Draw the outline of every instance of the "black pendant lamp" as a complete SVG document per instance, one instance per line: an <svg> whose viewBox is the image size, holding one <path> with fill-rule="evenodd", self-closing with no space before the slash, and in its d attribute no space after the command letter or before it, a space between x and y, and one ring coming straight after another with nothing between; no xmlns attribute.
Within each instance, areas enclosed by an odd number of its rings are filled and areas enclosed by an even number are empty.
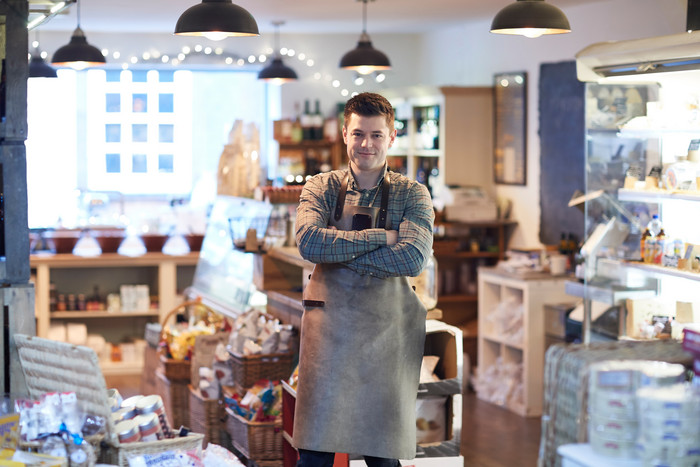
<svg viewBox="0 0 700 467"><path fill-rule="evenodd" d="M32 53L29 65L29 78L56 78L57 76L56 70L44 61L39 52L37 51Z"/></svg>
<svg viewBox="0 0 700 467"><path fill-rule="evenodd" d="M236 36L258 36L259 32L256 20L247 10L237 5L233 4L231 0L204 0L199 4L188 8L179 18L176 24L174 34L189 36L204 36L211 40L221 40L227 37Z"/></svg>
<svg viewBox="0 0 700 467"><path fill-rule="evenodd" d="M275 27L275 56L271 64L261 70L258 76L258 79L270 82L274 84L282 84L288 82L293 81L298 79L296 72L291 68L285 65L279 52L279 26L285 23L282 21L276 21L272 23Z"/></svg>
<svg viewBox="0 0 700 467"><path fill-rule="evenodd" d="M388 70L392 68L388 57L382 52L373 47L369 36L366 31L366 12L367 2L372 0L357 0L363 2L363 30L356 48L346 53L341 59L340 64L340 68L357 71L360 74L369 74L381 70Z"/></svg>
<svg viewBox="0 0 700 467"><path fill-rule="evenodd" d="M38 41L39 34L37 30L36 39L33 45L34 50L32 51L29 66L29 78L56 78L57 74L55 69L46 63L39 48L39 39Z"/></svg>
<svg viewBox="0 0 700 467"><path fill-rule="evenodd" d="M85 35L80 26L80 2L77 0L77 26L72 35L69 43L59 49L55 52L51 63L58 66L67 66L77 70L81 70L88 67L105 65L106 61L101 51L87 42Z"/></svg>
<svg viewBox="0 0 700 467"><path fill-rule="evenodd" d="M568 19L559 8L542 0L518 0L500 10L493 19L490 32L500 34L521 35L532 38L547 34L556 34L567 33L571 31Z"/></svg>

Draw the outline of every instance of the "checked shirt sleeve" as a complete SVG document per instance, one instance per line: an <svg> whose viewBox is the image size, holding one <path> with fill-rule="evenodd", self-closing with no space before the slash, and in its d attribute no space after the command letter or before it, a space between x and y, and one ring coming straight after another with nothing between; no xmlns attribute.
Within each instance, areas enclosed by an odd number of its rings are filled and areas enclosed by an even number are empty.
<svg viewBox="0 0 700 467"><path fill-rule="evenodd" d="M296 239L301 256L305 259L314 263L345 263L375 250L386 245L386 232L382 229L369 229L361 231L342 231L328 228L331 212L334 207L340 183L340 176L337 171L313 176L305 185L302 191L296 217Z"/></svg>
<svg viewBox="0 0 700 467"><path fill-rule="evenodd" d="M394 196L400 199L405 196L405 209L399 225L399 242L394 245L381 247L356 258L346 264L349 268L360 274L367 274L379 277L404 276L417 276L422 272L432 251L434 212L430 195L427 189L424 185L414 182L409 182Z"/></svg>

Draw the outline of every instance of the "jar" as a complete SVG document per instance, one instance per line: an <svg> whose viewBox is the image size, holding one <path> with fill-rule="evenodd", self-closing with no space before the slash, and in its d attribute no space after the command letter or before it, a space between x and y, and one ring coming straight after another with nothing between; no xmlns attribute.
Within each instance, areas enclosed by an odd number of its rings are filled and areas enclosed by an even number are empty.
<svg viewBox="0 0 700 467"><path fill-rule="evenodd" d="M421 301L428 310L431 310L435 308L437 304L438 292L438 282L437 278L438 272L437 260L432 252L424 269L421 274L416 277L410 277L409 281Z"/></svg>
<svg viewBox="0 0 700 467"><path fill-rule="evenodd" d="M147 396L143 396L136 404L136 410L141 414L153 413L157 415L161 428L162 432L165 437L171 437L172 429L167 416L161 396L157 395L149 395Z"/></svg>
<svg viewBox="0 0 700 467"><path fill-rule="evenodd" d="M123 401L122 397L118 390L114 388L110 388L107 392L108 392L108 399L111 411L112 412L119 410Z"/></svg>
<svg viewBox="0 0 700 467"><path fill-rule="evenodd" d="M145 414L139 415L133 420L137 424L140 432L141 440L145 442L150 441L156 441L164 438L160 423L156 413L149 413Z"/></svg>
<svg viewBox="0 0 700 467"><path fill-rule="evenodd" d="M141 436L138 424L133 420L125 420L118 423L115 427L116 432L120 442L125 443L136 442L140 440Z"/></svg>

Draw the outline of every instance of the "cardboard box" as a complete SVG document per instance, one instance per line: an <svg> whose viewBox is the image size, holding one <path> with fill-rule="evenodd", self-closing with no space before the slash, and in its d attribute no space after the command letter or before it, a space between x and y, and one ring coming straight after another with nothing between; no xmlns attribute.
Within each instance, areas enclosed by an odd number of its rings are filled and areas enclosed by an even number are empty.
<svg viewBox="0 0 700 467"><path fill-rule="evenodd" d="M700 323L700 303L686 302L676 302L676 321L679 323Z"/></svg>
<svg viewBox="0 0 700 467"><path fill-rule="evenodd" d="M445 216L447 221L467 222L490 221L498 219L498 211L496 201L492 199L479 187L453 187L449 189L449 200L447 200L445 207Z"/></svg>
<svg viewBox="0 0 700 467"><path fill-rule="evenodd" d="M437 382L421 383L419 387L419 395L444 395L461 394L462 390L463 364L463 346L462 333L460 329L436 320L426 320L426 335L424 351L424 355L438 356L439 360L435 369L435 373L441 380Z"/></svg>
<svg viewBox="0 0 700 467"><path fill-rule="evenodd" d="M452 457L442 457L418 458L411 460L401 460L400 462L402 467L464 467L464 456L454 456ZM351 460L349 463L349 467L366 467L364 460Z"/></svg>

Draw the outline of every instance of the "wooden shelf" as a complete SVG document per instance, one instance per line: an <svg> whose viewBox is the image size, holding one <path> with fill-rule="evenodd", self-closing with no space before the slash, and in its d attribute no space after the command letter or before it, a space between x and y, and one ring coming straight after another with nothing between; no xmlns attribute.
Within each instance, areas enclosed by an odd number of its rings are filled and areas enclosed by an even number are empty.
<svg viewBox="0 0 700 467"><path fill-rule="evenodd" d="M515 342L512 340L507 338L507 336L489 335L480 335L480 338L499 344L501 344L519 350L523 350L524 347L522 342Z"/></svg>
<svg viewBox="0 0 700 467"><path fill-rule="evenodd" d="M544 306L550 303L559 303L571 300L565 289L566 277L546 275L541 275L530 279L518 278L494 268L480 268L478 276L479 311L478 316L478 369L484 374L492 365L514 363L522 364L522 373L521 378L523 383L522 400L508 399L505 406L510 410L522 416L540 416L542 412L545 343ZM500 335L495 323L502 323L494 314L502 308L504 303L513 303L511 311L518 308L523 309L521 342L513 342L507 335ZM478 394L479 398L489 401L490 394Z"/></svg>
<svg viewBox="0 0 700 467"><path fill-rule="evenodd" d="M35 275L35 313L37 320L36 332L38 337L47 337L52 319L91 319L93 325L97 325L96 319L105 319L118 318L125 326L127 318L148 318L159 321L167 313L179 304L178 291L178 269L184 267L192 268L197 264L200 252L192 252L186 255L176 256L153 252L136 257L130 257L112 253L104 254L94 257L83 257L70 254L36 254L30 256L30 266ZM109 274L101 271L99 281L113 280L111 268L120 268L119 275L123 280L126 274L130 280L149 280L156 288L150 292L158 296L159 310L146 310L133 313L112 313L104 311L80 311L50 312L50 286L58 277L75 274L77 269L82 269L81 275L90 275L99 270L108 270ZM111 283L110 288L118 288L120 284Z"/></svg>
<svg viewBox="0 0 700 467"><path fill-rule="evenodd" d="M458 294L452 294L450 295L442 295L438 297L438 302L445 303L452 303L473 302L478 302L478 295Z"/></svg>
<svg viewBox="0 0 700 467"><path fill-rule="evenodd" d="M111 318L122 318L145 317L157 317L161 314L159 310L148 310L150 311L126 312L91 311L55 311L50 313L51 319L88 319Z"/></svg>

